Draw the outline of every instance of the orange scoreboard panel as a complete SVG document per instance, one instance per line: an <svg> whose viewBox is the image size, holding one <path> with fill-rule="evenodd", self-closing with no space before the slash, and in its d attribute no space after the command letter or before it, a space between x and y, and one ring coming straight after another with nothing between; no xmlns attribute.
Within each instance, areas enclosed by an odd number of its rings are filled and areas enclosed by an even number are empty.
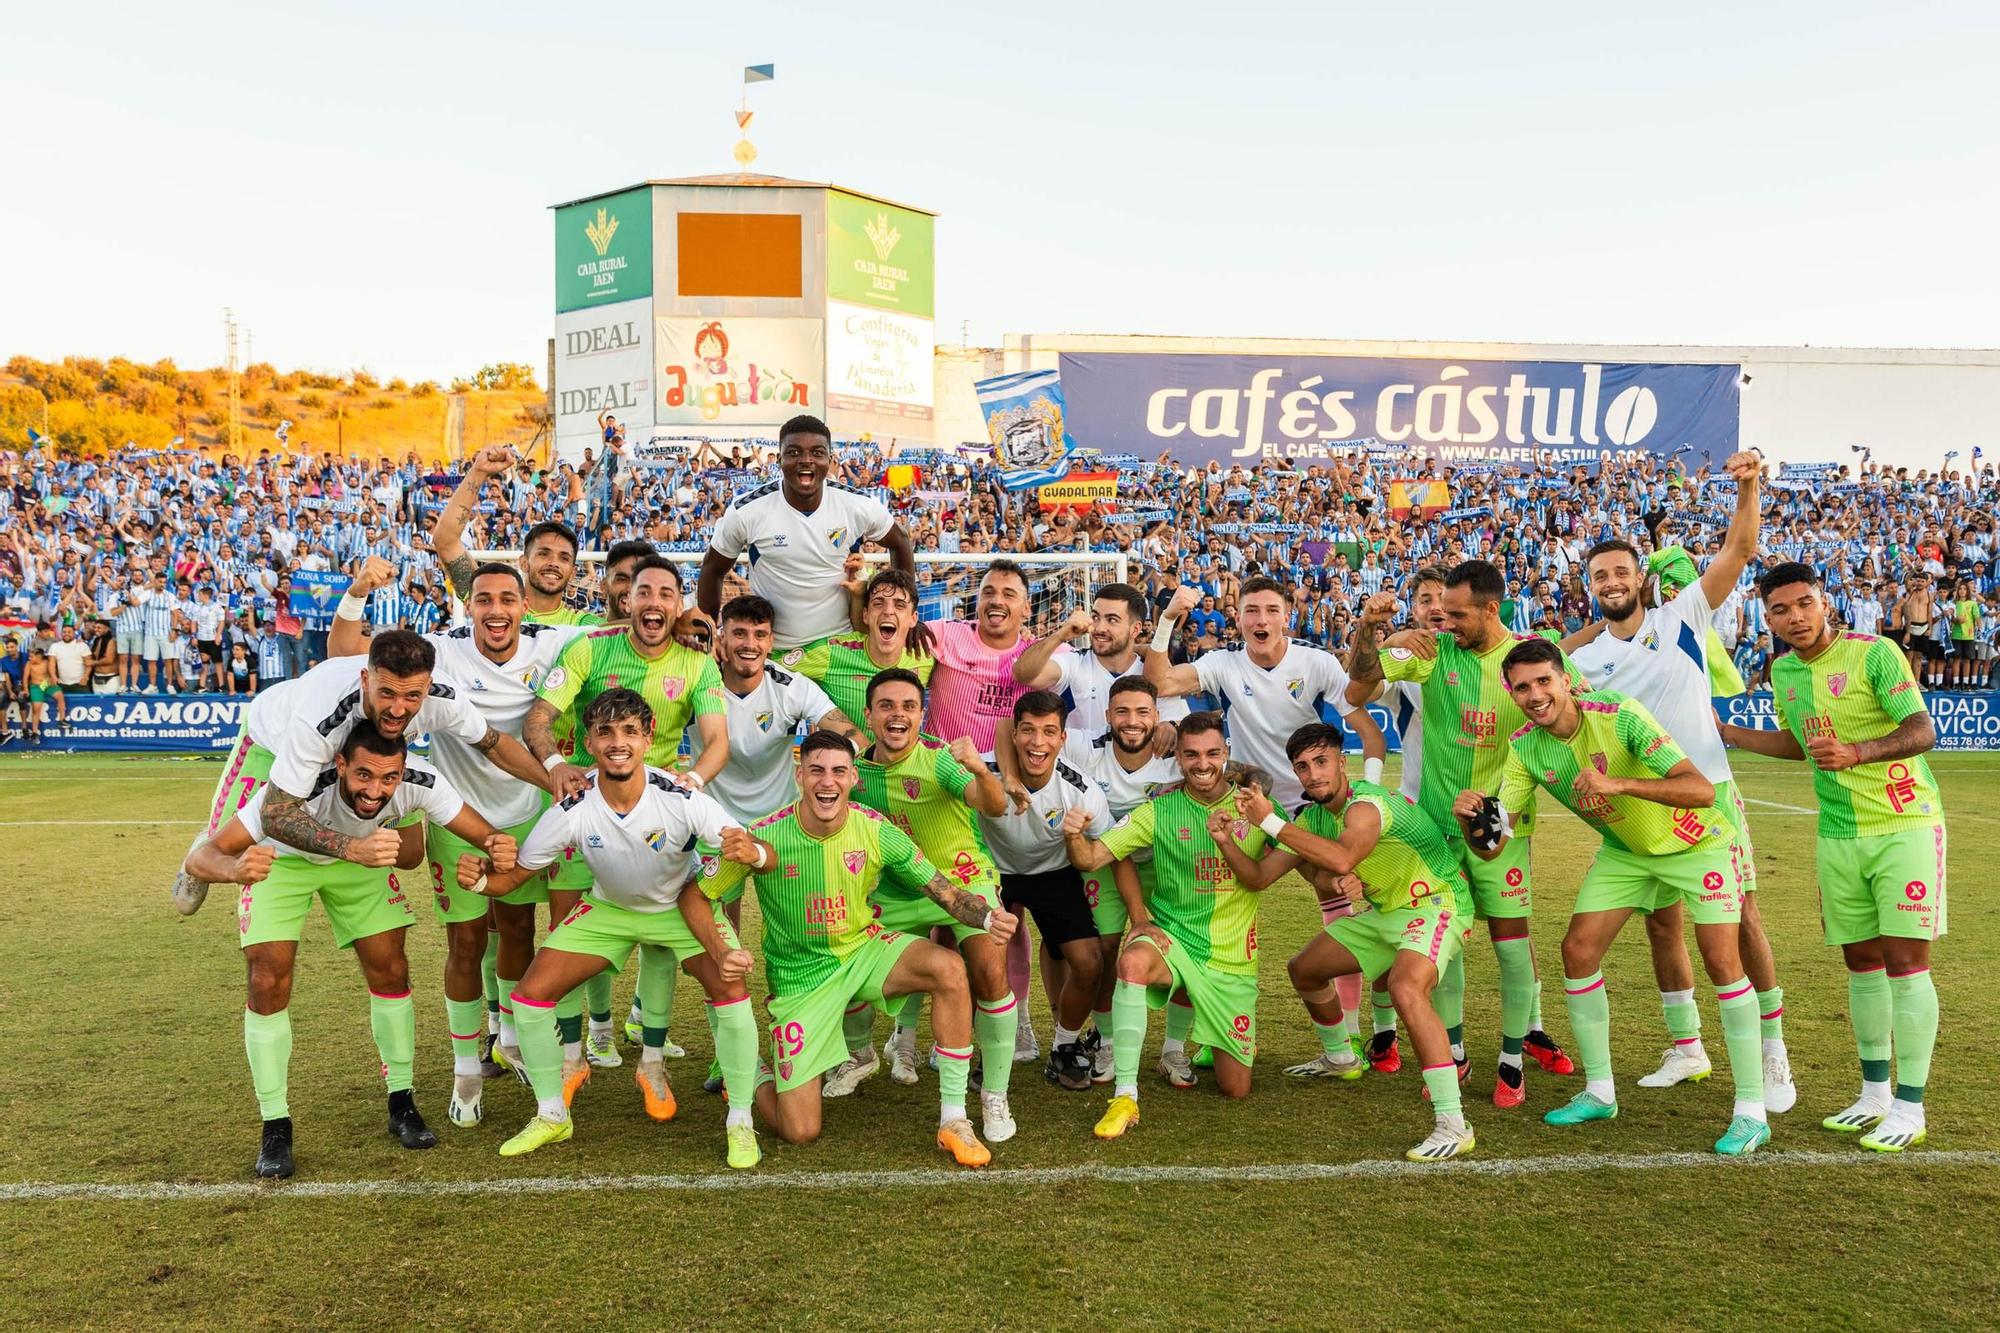
<svg viewBox="0 0 2000 1333"><path fill-rule="evenodd" d="M801 298L803 286L802 216L794 214L735 214L682 212L677 215L678 241L678 294L684 296Z"/></svg>

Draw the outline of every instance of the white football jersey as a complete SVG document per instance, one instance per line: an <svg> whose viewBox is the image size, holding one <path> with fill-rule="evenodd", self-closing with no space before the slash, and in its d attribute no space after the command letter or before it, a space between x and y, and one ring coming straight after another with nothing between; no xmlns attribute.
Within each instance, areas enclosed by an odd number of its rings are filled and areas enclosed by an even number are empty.
<svg viewBox="0 0 2000 1333"><path fill-rule="evenodd" d="M591 868L595 882L590 894L614 905L643 913L672 909L695 868L697 842L718 846L724 827L741 827L718 802L704 794L676 786L662 769L647 767L644 792L637 806L622 817L606 803L593 776L590 787L556 804L541 816L519 853L518 865L531 871L553 865L572 846Z"/></svg>
<svg viewBox="0 0 2000 1333"><path fill-rule="evenodd" d="M1421 784L1422 710L1421 683L1398 681L1385 683L1378 692L1378 701L1387 709L1398 732L1402 765L1399 792L1414 804L1417 800Z"/></svg>
<svg viewBox="0 0 2000 1333"><path fill-rule="evenodd" d="M286 792L304 795L329 767L356 722L363 719L361 672L368 662L365 656L332 658L297 678L256 695L245 721L251 741L273 752L270 782ZM454 687L433 676L430 695L404 731L407 738L428 732L434 740L449 734L471 744L485 737L489 723Z"/></svg>
<svg viewBox="0 0 2000 1333"><path fill-rule="evenodd" d="M1651 711L1700 772L1714 784L1732 780L1732 772L1715 724L1706 652L1713 613L1697 580L1664 606L1647 609L1637 634L1630 640L1619 639L1609 629L1570 656L1591 686L1632 696Z"/></svg>
<svg viewBox="0 0 2000 1333"><path fill-rule="evenodd" d="M806 644L852 629L847 594L841 585L846 557L866 541L878 540L889 532L895 521L881 501L826 482L819 507L811 514L800 513L787 502L780 482L772 482L737 499L714 525L709 549L732 560L748 556L750 586L775 606L774 642L779 651Z"/></svg>
<svg viewBox="0 0 2000 1333"><path fill-rule="evenodd" d="M1345 717L1357 711L1344 697L1350 677L1337 658L1325 651L1291 641L1279 663L1268 670L1253 663L1246 649L1235 647L1206 653L1193 663L1204 691L1221 696L1226 714L1232 760L1264 769L1271 781L1271 798L1283 809L1294 809L1304 797L1285 752L1286 743L1297 728L1322 720L1318 705L1323 698Z"/></svg>
<svg viewBox="0 0 2000 1333"><path fill-rule="evenodd" d="M738 696L725 684L722 694L728 731L729 759L725 767L705 788L737 822L747 825L790 803L797 795L794 767L794 734L801 723L813 724L836 708L819 685L802 675L767 664L760 684L747 695ZM698 760L702 750L697 728L687 732L692 753Z"/></svg>
<svg viewBox="0 0 2000 1333"><path fill-rule="evenodd" d="M1010 801L1008 813L999 817L979 815L979 827L997 868L1004 874L1027 874L1053 871L1069 865L1062 826L1067 810L1078 806L1090 812L1088 831L1092 837L1100 837L1112 826L1112 813L1101 788L1059 757L1044 786L1030 794L1028 808L1017 812Z"/></svg>
<svg viewBox="0 0 2000 1333"><path fill-rule="evenodd" d="M1057 655L1050 664L1059 669L1060 677L1052 689L1063 697L1069 709L1065 723L1067 735L1063 756L1072 766L1081 768L1087 763L1093 743L1106 732L1111 684L1125 676L1143 678L1143 658L1137 655L1123 672L1113 673L1087 648ZM1162 720L1178 721L1191 711L1184 698L1158 699L1157 712Z"/></svg>
<svg viewBox="0 0 2000 1333"><path fill-rule="evenodd" d="M457 818L467 804L448 782L422 760L408 756L404 776L379 814L364 820L340 795L337 773L331 765L324 769L309 786L303 810L324 827L351 837L364 837L382 828L400 825L409 814L422 813L431 823L446 824ZM304 851L265 835L260 816L271 785L265 784L236 815L253 840L276 849L282 856L299 858L319 865L333 864L341 858Z"/></svg>
<svg viewBox="0 0 2000 1333"><path fill-rule="evenodd" d="M1119 762L1114 739L1102 735L1092 743L1090 753L1080 770L1105 792L1109 808L1116 819L1123 819L1134 809L1156 796L1161 788L1182 779L1178 766L1172 757L1158 757L1150 755L1137 770L1128 772Z"/></svg>
<svg viewBox="0 0 2000 1333"><path fill-rule="evenodd" d="M589 627L522 623L515 653L506 663L494 663L478 650L469 624L444 633L423 636L438 650L436 678L450 685L477 710L492 728L519 740L523 723L544 677L571 640ZM542 807L543 790L500 771L487 757L456 736L448 733L433 736L430 761L496 827L508 828L534 817Z"/></svg>

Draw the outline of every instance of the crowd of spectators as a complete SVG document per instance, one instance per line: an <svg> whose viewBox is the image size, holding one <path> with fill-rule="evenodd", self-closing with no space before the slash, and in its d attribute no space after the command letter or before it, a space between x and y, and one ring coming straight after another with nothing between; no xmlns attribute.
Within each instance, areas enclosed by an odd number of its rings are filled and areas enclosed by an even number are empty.
<svg viewBox="0 0 2000 1333"><path fill-rule="evenodd" d="M1197 468L1128 456L1085 463L1118 473L1116 508L1042 509L1033 490L1009 492L989 463L950 451L842 444L833 481L877 494L892 506L922 552L1123 552L1131 580L1159 606L1184 582L1203 589L1180 646L1190 656L1234 643L1236 589L1254 573L1274 576L1293 590L1296 638L1344 652L1361 598L1429 566L1482 556L1504 569L1511 593L1505 612L1518 631L1573 631L1593 617L1582 575L1583 553L1600 537L1625 536L1649 551L1681 546L1699 567L1719 544L1731 507L1728 480L1685 460L1646 456L1581 466L1453 466L1371 450L1331 462ZM325 654L323 576L353 571L370 554L393 561L401 578L374 597L374 619L424 629L449 623L450 601L428 534L459 476L409 459L377 462L306 451L240 457L129 450L106 459L58 457L36 449L0 454L0 691L23 725L57 720L71 692L248 692L298 674ZM1763 542L1744 589L1766 561L1802 559L1820 568L1844 624L1901 641L1929 689L1989 689L2000 609L1996 470L1909 469L1857 462L1768 469ZM693 565L715 520L734 497L776 478L769 442L630 445L613 421L577 465L522 462L488 492L467 538L472 547L512 549L529 526L552 517L575 525L591 550L636 536ZM1717 624L1746 681L1767 680L1773 644L1755 597L1739 594ZM926 570L926 612L961 614L978 575L970 561ZM1057 588L1037 602L1037 631L1066 615L1072 590Z"/></svg>

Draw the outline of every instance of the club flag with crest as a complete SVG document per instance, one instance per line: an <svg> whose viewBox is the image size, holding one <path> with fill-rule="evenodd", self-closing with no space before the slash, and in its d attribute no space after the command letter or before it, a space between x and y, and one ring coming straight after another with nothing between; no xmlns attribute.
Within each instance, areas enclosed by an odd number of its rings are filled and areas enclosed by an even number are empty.
<svg viewBox="0 0 2000 1333"><path fill-rule="evenodd" d="M1068 429L1058 370L1034 370L978 381L974 386L988 430L987 444L967 446L962 451L989 454L1006 491L1019 491L1059 481L1070 473L1069 459L1078 449Z"/></svg>

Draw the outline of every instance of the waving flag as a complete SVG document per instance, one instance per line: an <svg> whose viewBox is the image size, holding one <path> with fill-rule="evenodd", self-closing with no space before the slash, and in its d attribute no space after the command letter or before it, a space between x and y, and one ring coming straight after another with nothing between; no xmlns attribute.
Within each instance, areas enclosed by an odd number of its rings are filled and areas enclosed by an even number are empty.
<svg viewBox="0 0 2000 1333"><path fill-rule="evenodd" d="M745 66L743 83L747 84L775 80L775 64Z"/></svg>
<svg viewBox="0 0 2000 1333"><path fill-rule="evenodd" d="M278 443L282 448L288 446L289 433L293 423L289 420L283 420L276 429L275 436Z"/></svg>
<svg viewBox="0 0 2000 1333"><path fill-rule="evenodd" d="M1069 474L1069 459L1078 447L1068 431L1059 373L1053 369L1014 373L980 381L974 385L990 436L987 444L961 446L961 452L990 454L1005 489L1015 492L1059 481Z"/></svg>

